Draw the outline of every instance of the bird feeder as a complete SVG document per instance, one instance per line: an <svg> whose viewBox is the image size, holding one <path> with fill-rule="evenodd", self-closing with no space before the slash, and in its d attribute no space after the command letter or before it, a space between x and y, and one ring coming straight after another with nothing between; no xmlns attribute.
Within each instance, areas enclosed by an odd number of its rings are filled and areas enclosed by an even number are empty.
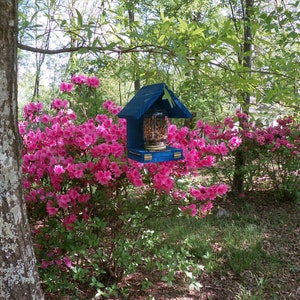
<svg viewBox="0 0 300 300"><path fill-rule="evenodd" d="M166 149L168 133L167 115L164 111L157 107L154 107L147 112L144 116L143 121L143 130L144 146L145 150L150 150L158 151Z"/></svg>
<svg viewBox="0 0 300 300"><path fill-rule="evenodd" d="M184 159L182 149L172 147L167 144L168 132L168 118L191 118L191 114L188 110L164 83L160 83L142 87L137 93L119 113L118 117L127 119L127 147L128 157L132 159L143 163L154 162L159 162Z"/></svg>

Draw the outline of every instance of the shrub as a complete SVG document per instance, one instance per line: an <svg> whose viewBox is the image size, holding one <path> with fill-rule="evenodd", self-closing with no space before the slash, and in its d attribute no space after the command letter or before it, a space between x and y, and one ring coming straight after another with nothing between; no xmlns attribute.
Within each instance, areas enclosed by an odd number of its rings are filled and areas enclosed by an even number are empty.
<svg viewBox="0 0 300 300"><path fill-rule="evenodd" d="M51 104L52 113L44 113L42 103L30 103L24 110L24 121L18 123L23 140L23 170L25 195L37 256L40 262L41 275L47 291L86 297L87 291L99 296L117 295L117 283L127 274L133 273L142 268L146 268L160 271L167 270L174 274L178 271L185 271L190 274L192 261L189 265L183 255L173 253L171 249L160 246L164 237L149 230L146 223L158 216L174 214L184 214L203 217L213 208L213 200L227 192L227 186L223 184L204 185L206 178L201 182L200 171L213 166L216 157L225 155L237 145L205 138L215 130L208 124L199 123L195 130L190 130L185 127L179 129L174 125L169 124L169 144L183 149L185 160L160 163L141 164L126 157L126 122L115 116L121 108L109 100L102 104L106 112L89 118L85 121L77 120L77 115L69 106L69 102L57 97ZM63 83L60 87L68 98L77 97L80 90L80 105L85 105L82 95L88 95L90 90L98 87L99 81L94 78L89 81L88 77L75 75L72 79L72 83ZM176 263L169 264L173 256ZM153 261L152 257L162 257L158 260ZM172 282L172 276L168 276L167 281ZM88 117L88 109L83 113ZM178 262L182 256L182 263Z"/></svg>
<svg viewBox="0 0 300 300"><path fill-rule="evenodd" d="M244 183L246 191L257 189L270 189L274 190L274 194L278 199L299 200L299 176L300 162L299 158L300 142L300 133L299 126L292 117L287 117L277 120L276 125L268 126L257 125L253 122L249 121L250 117L239 112L238 111L236 116L231 118L226 118L223 124L219 125L219 133L213 137L219 140L229 141L229 145L236 140L240 141L239 145L246 154L246 160L241 173L245 174ZM215 180L226 182L228 185L232 185L232 179L234 171L234 163L236 147L229 156L221 157L219 161L214 167ZM237 123L237 119L244 119L243 128L233 127Z"/></svg>

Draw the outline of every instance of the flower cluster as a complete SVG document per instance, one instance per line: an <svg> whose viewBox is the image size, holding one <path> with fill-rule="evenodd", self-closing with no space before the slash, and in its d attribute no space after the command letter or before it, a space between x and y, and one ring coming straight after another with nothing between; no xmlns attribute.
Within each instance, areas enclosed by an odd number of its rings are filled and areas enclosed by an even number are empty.
<svg viewBox="0 0 300 300"><path fill-rule="evenodd" d="M73 75L71 79L71 83L67 82L62 82L60 85L60 89L62 92L71 93L74 89L74 85L86 85L87 87L94 88L98 88L100 84L100 81L98 77L94 76L89 77L84 75L75 75L77 74Z"/></svg>
<svg viewBox="0 0 300 300"><path fill-rule="evenodd" d="M277 125L270 126L266 127L258 126L253 122L244 122L242 128L239 130L224 131L220 138L229 139L229 145L236 147L240 146L242 142L245 151L249 150L247 145L255 145L258 149L264 147L270 151L274 152L277 149L283 148L293 150L290 152L294 155L298 154L300 148L299 141L300 136L297 132L299 129L297 125L293 126L295 122L293 118L291 116L276 120ZM249 120L250 117L244 114L241 117L245 120ZM226 122L233 123L235 118L231 118L231 120ZM239 111L237 115L241 118ZM295 132L297 136L293 136Z"/></svg>
<svg viewBox="0 0 300 300"><path fill-rule="evenodd" d="M30 103L24 107L24 118L29 121L32 122L37 122L39 121L38 116L40 112L41 112L43 108L43 104L39 102L32 102Z"/></svg>

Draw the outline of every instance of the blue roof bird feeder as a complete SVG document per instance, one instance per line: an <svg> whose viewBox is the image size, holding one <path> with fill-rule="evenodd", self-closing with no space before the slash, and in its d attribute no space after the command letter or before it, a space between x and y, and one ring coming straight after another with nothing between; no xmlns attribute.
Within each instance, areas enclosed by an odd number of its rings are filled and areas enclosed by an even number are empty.
<svg viewBox="0 0 300 300"><path fill-rule="evenodd" d="M166 117L171 118L191 118L191 114L188 110L164 83L160 83L142 87L137 93L119 113L117 117L127 119L127 145L128 157L132 159L143 163L154 162L159 162L183 159L183 154L181 149L171 147L167 145L168 130Z"/></svg>

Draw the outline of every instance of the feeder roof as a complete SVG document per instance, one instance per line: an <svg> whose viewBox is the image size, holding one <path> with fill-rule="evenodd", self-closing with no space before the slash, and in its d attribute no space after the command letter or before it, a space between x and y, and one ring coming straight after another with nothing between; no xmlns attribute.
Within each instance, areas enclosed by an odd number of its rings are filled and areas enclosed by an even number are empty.
<svg viewBox="0 0 300 300"><path fill-rule="evenodd" d="M119 113L118 117L122 118L139 120L154 104L158 106L165 111L168 117L173 118L190 118L192 115L188 110L174 94L164 83L160 83L142 87L137 93Z"/></svg>

